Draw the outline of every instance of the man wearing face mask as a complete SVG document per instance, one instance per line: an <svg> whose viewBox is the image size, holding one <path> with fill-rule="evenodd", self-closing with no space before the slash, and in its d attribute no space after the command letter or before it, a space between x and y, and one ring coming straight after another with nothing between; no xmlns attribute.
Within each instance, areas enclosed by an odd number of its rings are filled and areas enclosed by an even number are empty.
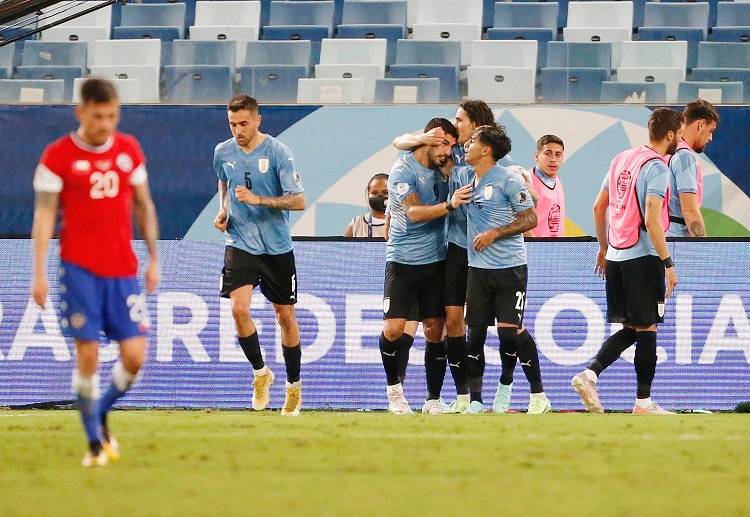
<svg viewBox="0 0 750 517"><path fill-rule="evenodd" d="M344 237L356 237L385 238L385 216L386 204L388 197L388 174L380 173L373 176L368 183L366 193L370 210L368 213L357 216L349 223L344 233Z"/></svg>

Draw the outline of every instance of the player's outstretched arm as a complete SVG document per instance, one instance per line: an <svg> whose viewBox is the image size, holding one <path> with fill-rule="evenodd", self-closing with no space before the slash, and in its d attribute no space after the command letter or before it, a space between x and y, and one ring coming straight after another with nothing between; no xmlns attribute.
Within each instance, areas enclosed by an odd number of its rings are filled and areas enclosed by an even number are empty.
<svg viewBox="0 0 750 517"><path fill-rule="evenodd" d="M400 150L409 151L416 147L423 145L441 145L444 139L445 135L444 131L440 128L434 128L425 133L407 134L400 135L393 140L392 145Z"/></svg>
<svg viewBox="0 0 750 517"><path fill-rule="evenodd" d="M59 202L59 193L38 191L35 197L35 208L33 221L32 234L34 254L34 263L32 287L32 295L35 302L41 307L45 307L48 291L48 283L46 273L46 257L50 240L53 236Z"/></svg>
<svg viewBox="0 0 750 517"><path fill-rule="evenodd" d="M533 207L517 213L514 220L507 225L500 227L478 234L475 238L473 244L475 250L481 251L498 239L510 236L521 234L536 227L539 221Z"/></svg>
<svg viewBox="0 0 750 517"><path fill-rule="evenodd" d="M671 258L661 220L664 200L661 196L647 195L646 204L645 225L650 239L660 259L665 262L666 269L665 273L666 279L666 296L670 297L677 283L677 278L674 267L666 263L671 263Z"/></svg>
<svg viewBox="0 0 750 517"><path fill-rule="evenodd" d="M600 190L593 207L593 215L596 231L596 235L599 246L599 250L597 254L595 269L595 273L604 279L606 273L606 254L608 246L607 229L607 210L609 203L609 190Z"/></svg>
<svg viewBox="0 0 750 517"><path fill-rule="evenodd" d="M148 294L152 293L157 287L159 280L158 255L157 240L158 242L158 224L155 206L151 197L147 182L133 186L133 198L134 214L142 236L146 243L151 259L145 275L145 287Z"/></svg>
<svg viewBox="0 0 750 517"><path fill-rule="evenodd" d="M706 237L706 230L704 220L701 212L697 194L685 192L679 194L680 204L684 220L690 237Z"/></svg>

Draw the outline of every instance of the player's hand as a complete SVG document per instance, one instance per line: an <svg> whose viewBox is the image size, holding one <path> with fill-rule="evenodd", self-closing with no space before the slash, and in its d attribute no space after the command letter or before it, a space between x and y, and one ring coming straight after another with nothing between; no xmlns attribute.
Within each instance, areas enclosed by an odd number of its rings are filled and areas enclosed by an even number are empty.
<svg viewBox="0 0 750 517"><path fill-rule="evenodd" d="M473 244L475 250L480 252L486 248L494 242L495 238L491 230L478 234L475 238Z"/></svg>
<svg viewBox="0 0 750 517"><path fill-rule="evenodd" d="M419 142L424 145L433 146L437 146L442 145L445 138L445 133L442 128L436 127L424 133L418 137Z"/></svg>
<svg viewBox="0 0 750 517"><path fill-rule="evenodd" d="M473 194L473 189L471 185L466 185L461 187L454 192L450 202L454 209L459 207L461 205L471 202Z"/></svg>
<svg viewBox="0 0 750 517"><path fill-rule="evenodd" d="M235 189L235 194L237 198L240 202L246 203L252 205L260 205L260 197L244 186L237 186Z"/></svg>
<svg viewBox="0 0 750 517"><path fill-rule="evenodd" d="M213 226L221 232L225 232L227 228L228 222L228 214L226 210L221 210L218 215L214 218L213 222Z"/></svg>
<svg viewBox="0 0 750 517"><path fill-rule="evenodd" d="M32 296L37 305L44 310L47 298L49 289L48 282L46 276L37 276L33 278L32 289Z"/></svg>
<svg viewBox="0 0 750 517"><path fill-rule="evenodd" d="M605 279L606 277L606 250L600 249L597 254L595 269L595 272L600 278Z"/></svg>
<svg viewBox="0 0 750 517"><path fill-rule="evenodd" d="M152 294L156 289L159 283L160 279L160 273L159 269L158 262L152 259L145 273L144 277L144 281L146 293L148 295Z"/></svg>
<svg viewBox="0 0 750 517"><path fill-rule="evenodd" d="M678 282L676 272L674 267L665 269L666 289L666 297L669 298L671 297Z"/></svg>

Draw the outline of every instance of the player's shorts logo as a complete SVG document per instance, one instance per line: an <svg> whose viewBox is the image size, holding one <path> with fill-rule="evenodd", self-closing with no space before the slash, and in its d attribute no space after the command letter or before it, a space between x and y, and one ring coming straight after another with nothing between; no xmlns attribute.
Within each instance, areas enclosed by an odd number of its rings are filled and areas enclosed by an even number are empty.
<svg viewBox="0 0 750 517"><path fill-rule="evenodd" d="M657 306L658 314L660 318L663 318L665 313L665 304L664 302L660 302Z"/></svg>
<svg viewBox="0 0 750 517"><path fill-rule="evenodd" d="M269 169L270 164L270 160L267 158L260 158L258 161L258 168L261 173L266 173Z"/></svg>
<svg viewBox="0 0 750 517"><path fill-rule="evenodd" d="M383 312L387 314L389 310L390 306L390 298L388 297L383 299Z"/></svg>
<svg viewBox="0 0 750 517"><path fill-rule="evenodd" d="M85 325L86 321L86 317L81 313L73 313L70 318L70 325L75 329L80 329Z"/></svg>
<svg viewBox="0 0 750 517"><path fill-rule="evenodd" d="M124 153L120 153L116 159L116 165L125 173L130 173L133 169L133 163L132 158L128 155Z"/></svg>
<svg viewBox="0 0 750 517"><path fill-rule="evenodd" d="M484 187L483 194L485 200L489 200L492 198L493 194L493 189L491 185L488 185Z"/></svg>

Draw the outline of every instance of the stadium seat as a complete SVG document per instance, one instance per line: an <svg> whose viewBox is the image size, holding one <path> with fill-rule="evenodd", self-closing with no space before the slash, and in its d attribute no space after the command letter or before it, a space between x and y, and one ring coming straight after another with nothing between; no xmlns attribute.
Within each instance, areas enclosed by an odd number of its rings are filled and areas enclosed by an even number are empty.
<svg viewBox="0 0 750 517"><path fill-rule="evenodd" d="M602 42L610 42L629 41L631 37L633 21L633 2L621 1L577 1L569 3L567 25L563 30L564 41L583 42L587 41Z"/></svg>
<svg viewBox="0 0 750 517"><path fill-rule="evenodd" d="M470 64L471 52L471 42L481 39L482 31L482 0L465 0L458 2L451 0L420 0L420 5L417 12L417 19L413 26L412 36L414 40L438 41L451 40L462 42L461 65Z"/></svg>
<svg viewBox="0 0 750 517"><path fill-rule="evenodd" d="M565 42L553 41L548 44L547 51L547 59L546 66L551 68L574 67L602 68L606 69L608 73L611 73L612 60L612 44L608 43L572 42Z"/></svg>
<svg viewBox="0 0 750 517"><path fill-rule="evenodd" d="M687 41L687 68L692 69L697 65L698 43L704 40L705 38L703 29L698 28L680 27L659 28L651 27L644 27L639 29L638 34L640 41Z"/></svg>
<svg viewBox="0 0 750 517"><path fill-rule="evenodd" d="M14 64L15 48L15 43L14 43L0 47L0 74L2 74L4 78L9 77L12 73L13 68Z"/></svg>
<svg viewBox="0 0 750 517"><path fill-rule="evenodd" d="M460 43L453 41L436 42L408 40L398 40L397 45L396 63L389 68L389 78L425 78L434 77L440 79L440 102L454 103L459 97L459 81Z"/></svg>
<svg viewBox="0 0 750 517"><path fill-rule="evenodd" d="M494 9L494 19L493 28L540 28L557 30L557 22L559 6L557 2L521 2L517 3L497 2Z"/></svg>
<svg viewBox="0 0 750 517"><path fill-rule="evenodd" d="M377 79L375 83L375 93L374 102L378 104L399 104L404 103L408 104L419 103L439 103L439 80L435 78L415 79L389 79Z"/></svg>
<svg viewBox="0 0 750 517"><path fill-rule="evenodd" d="M270 26L266 26L263 30L263 40L270 40L311 41L311 60L313 64L318 63L320 58L320 46L322 39L329 38L329 31L327 27L317 26L293 26L289 27L285 26L274 27Z"/></svg>
<svg viewBox="0 0 750 517"><path fill-rule="evenodd" d="M139 81L135 79L120 79L112 78L111 81L118 93L118 96L121 103L135 103L140 102L139 87ZM76 103L80 102L80 90L85 78L74 79L74 89L72 102Z"/></svg>
<svg viewBox="0 0 750 517"><path fill-rule="evenodd" d="M468 97L481 99L489 103L535 103L536 63L531 67L487 66L470 65L467 70L468 86Z"/></svg>
<svg viewBox="0 0 750 517"><path fill-rule="evenodd" d="M335 79L303 78L299 80L297 102L300 104L361 104L363 101L363 96L364 80L355 78L349 79Z"/></svg>
<svg viewBox="0 0 750 517"><path fill-rule="evenodd" d="M750 27L714 27L711 34L710 39L711 41L724 42L740 42L745 43L750 42Z"/></svg>
<svg viewBox="0 0 750 517"><path fill-rule="evenodd" d="M750 68L750 46L743 43L701 42L699 45L698 68L736 68L745 69Z"/></svg>
<svg viewBox="0 0 750 517"><path fill-rule="evenodd" d="M709 18L708 23L709 27L715 27L717 20L717 7L719 3L725 0L700 0L701 1L707 1L709 5ZM659 0L662 3L681 3L690 2L692 3L699 0ZM656 0L648 0L648 2L654 1Z"/></svg>
<svg viewBox="0 0 750 517"><path fill-rule="evenodd" d="M265 65L243 66L238 68L240 76L240 91L254 97L258 102L263 103L292 104L297 102L298 84L299 79L307 78L309 74L309 67L300 65L269 64Z"/></svg>
<svg viewBox="0 0 750 517"><path fill-rule="evenodd" d="M538 42L537 57L537 69L541 68L546 64L547 54L547 46L550 41L554 41L557 33L556 29L535 29L513 28L490 28L487 32L487 40L534 40Z"/></svg>
<svg viewBox="0 0 750 517"><path fill-rule="evenodd" d="M303 66L309 69L312 63L311 56L311 41L275 41L261 40L246 43L245 65L250 65L254 66L263 65L290 65Z"/></svg>
<svg viewBox="0 0 750 517"><path fill-rule="evenodd" d="M750 103L750 69L726 68L694 68L692 75L692 81L701 82L729 83L736 82L741 82L743 85L743 103Z"/></svg>
<svg viewBox="0 0 750 517"><path fill-rule="evenodd" d="M237 44L235 41L205 41L183 40L175 40L172 44L172 48L171 65L217 65L235 67L236 62Z"/></svg>
<svg viewBox="0 0 750 517"><path fill-rule="evenodd" d="M527 68L535 69L537 60L537 49L538 45L537 41L531 40L495 40L491 41L487 40L472 42L472 66L503 66Z"/></svg>
<svg viewBox="0 0 750 517"><path fill-rule="evenodd" d="M736 27L740 26L745 27L750 27L750 3L726 2L719 2L717 6L717 14L716 27Z"/></svg>
<svg viewBox="0 0 750 517"><path fill-rule="evenodd" d="M13 78L32 80L56 80L60 79L64 81L63 101L70 102L73 94L73 87L74 79L79 78L84 74L80 67L72 66L19 66L16 70Z"/></svg>
<svg viewBox="0 0 750 517"><path fill-rule="evenodd" d="M76 41L93 43L91 42L108 39L110 35L110 29L103 27L90 27L68 26L58 26L44 30L41 34L42 41L59 41L57 42L69 41L76 42Z"/></svg>
<svg viewBox="0 0 750 517"><path fill-rule="evenodd" d="M191 66L172 65L164 67L165 101L183 103L225 103L233 96L233 68L228 66L212 65L197 65Z"/></svg>
<svg viewBox="0 0 750 517"><path fill-rule="evenodd" d="M0 103L58 103L65 102L64 93L64 83L63 79L49 80L0 79Z"/></svg>
<svg viewBox="0 0 750 517"><path fill-rule="evenodd" d="M396 46L396 40L406 38L406 24L407 2L399 0L390 0L386 1L378 0L359 0L344 2L343 23L337 27L336 37L350 39L373 39L382 38L387 40L386 64L389 65L395 62Z"/></svg>
<svg viewBox="0 0 750 517"><path fill-rule="evenodd" d="M676 102L678 83L685 80L687 56L687 42L681 41L665 42L643 41L633 41L620 43L621 59L617 71L618 82L634 83L643 82L661 82L666 83L667 102Z"/></svg>
<svg viewBox="0 0 750 517"><path fill-rule="evenodd" d="M320 64L315 65L315 77L320 78L360 78L364 79L363 88L363 102L371 103L374 98L375 79L384 78L386 53L386 41L382 39L323 39L321 47Z"/></svg>
<svg viewBox="0 0 750 517"><path fill-rule="evenodd" d="M101 40L89 48L88 59L90 66L117 65L135 65L160 66L160 60L161 46L159 40Z"/></svg>
<svg viewBox="0 0 750 517"><path fill-rule="evenodd" d="M603 103L635 103L658 104L666 103L666 87L665 83L652 82L648 83L644 82L634 83L616 82L606 81L602 83L602 88L600 101Z"/></svg>
<svg viewBox="0 0 750 517"><path fill-rule="evenodd" d="M196 3L195 27L216 27L217 35L221 31L228 31L234 34L243 33L243 40L258 40L260 23L260 1L215 1L200 1ZM193 38L193 26L190 30L191 38Z"/></svg>
<svg viewBox="0 0 750 517"><path fill-rule="evenodd" d="M743 86L742 82L705 82L691 81L689 82L680 82L678 89L678 95L677 102L682 103L686 103L699 98L706 98L706 100L717 103L743 103Z"/></svg>
<svg viewBox="0 0 750 517"><path fill-rule="evenodd" d="M185 7L185 17L183 29L184 29L183 34L187 34L189 27L195 24L195 20L196 0L140 0L142 4L162 4L166 3L171 4L180 3L184 3ZM115 21L114 19L116 15L116 9L112 12L113 20L113 26L117 26L121 24L119 19ZM113 4L116 6L119 4Z"/></svg>
<svg viewBox="0 0 750 517"><path fill-rule="evenodd" d="M139 81L138 91L139 96L138 102L156 103L160 101L159 89L160 69L158 65L90 65L90 71L91 75L108 79L134 79Z"/></svg>
<svg viewBox="0 0 750 517"><path fill-rule="evenodd" d="M407 25L410 29L416 21L417 17L417 13L419 4L419 0L407 0Z"/></svg>
<svg viewBox="0 0 750 517"><path fill-rule="evenodd" d="M149 33L150 29L175 29L178 35L176 39L184 38L184 32L186 12L186 5L183 3L154 3L152 4L127 4L122 7L120 24L115 29L115 35L118 30L138 28L145 33Z"/></svg>
<svg viewBox="0 0 750 517"><path fill-rule="evenodd" d="M666 102L671 103L676 102L677 94L677 89L680 82L685 80L686 74L684 68L650 67L637 67L633 68L625 67L619 67L617 70L617 76L618 82L630 83L649 82L665 83L666 87Z"/></svg>
<svg viewBox="0 0 750 517"><path fill-rule="evenodd" d="M546 103L558 103L562 102L581 103L593 102L598 103L601 96L601 84L610 77L605 68L541 68L542 99Z"/></svg>
<svg viewBox="0 0 750 517"><path fill-rule="evenodd" d="M666 3L648 2L645 7L643 27L660 28L698 28L703 30L704 40L708 31L709 8L709 3L704 2Z"/></svg>
<svg viewBox="0 0 750 517"><path fill-rule="evenodd" d="M478 25L460 24L442 23L444 24L414 24L412 36L414 40L433 41L456 41L461 42L461 65L467 65L471 63L471 46L472 42L481 39L481 27Z"/></svg>
<svg viewBox="0 0 750 517"><path fill-rule="evenodd" d="M347 39L386 39L386 64L389 65L395 62L397 40L405 38L405 26L393 25L340 25L337 30L336 34L336 38Z"/></svg>
<svg viewBox="0 0 750 517"><path fill-rule="evenodd" d="M177 27L115 27L112 33L113 39L152 39L159 40L163 42L170 42L176 39L180 39L180 32Z"/></svg>
<svg viewBox="0 0 750 517"><path fill-rule="evenodd" d="M331 38L332 34L334 14L334 1L320 0L318 1L272 1L269 21L269 26L298 27L324 27L328 33L325 37Z"/></svg>

